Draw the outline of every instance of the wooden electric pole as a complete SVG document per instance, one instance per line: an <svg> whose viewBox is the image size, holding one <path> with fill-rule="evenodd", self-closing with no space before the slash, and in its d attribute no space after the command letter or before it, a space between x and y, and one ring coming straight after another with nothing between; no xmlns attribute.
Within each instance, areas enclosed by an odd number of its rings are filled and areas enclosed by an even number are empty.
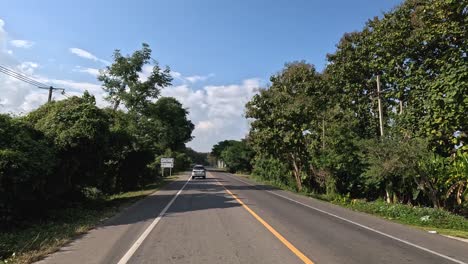
<svg viewBox="0 0 468 264"><path fill-rule="evenodd" d="M51 85L49 88L48 100L49 104L51 102L52 98L53 87Z"/></svg>
<svg viewBox="0 0 468 264"><path fill-rule="evenodd" d="M54 88L53 86L49 86L48 89L49 90L48 97L48 102L49 104L52 100L52 95L54 90L61 90L63 95L65 93L65 89L63 88ZM45 87L38 87L41 88L47 88Z"/></svg>

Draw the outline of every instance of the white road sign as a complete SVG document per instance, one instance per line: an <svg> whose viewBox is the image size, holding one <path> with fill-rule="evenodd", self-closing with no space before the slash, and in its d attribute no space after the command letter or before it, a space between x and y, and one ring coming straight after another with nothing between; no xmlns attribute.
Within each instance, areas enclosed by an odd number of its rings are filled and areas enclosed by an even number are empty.
<svg viewBox="0 0 468 264"><path fill-rule="evenodd" d="M161 168L173 168L174 166L174 158L161 158Z"/></svg>

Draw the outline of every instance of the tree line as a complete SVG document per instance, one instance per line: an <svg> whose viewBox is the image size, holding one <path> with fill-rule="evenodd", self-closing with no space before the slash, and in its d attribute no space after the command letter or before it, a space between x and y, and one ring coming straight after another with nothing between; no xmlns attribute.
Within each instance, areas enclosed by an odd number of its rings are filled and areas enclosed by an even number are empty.
<svg viewBox="0 0 468 264"><path fill-rule="evenodd" d="M97 108L95 97L86 92L81 96L74 96L64 100L50 102L23 116L0 115L0 224L10 224L18 220L41 217L47 215L47 210L76 205L89 198L136 189L154 181L161 176L159 164L161 157L175 157L175 171L185 169L193 162L203 160L203 155L185 147L185 143L191 140L194 126L187 116L188 112L175 98L160 97L160 90L170 85L172 80L169 68L161 69L157 62L151 59L151 48L144 43L142 49L124 57L118 49L114 53L114 62L100 72L99 78L112 108ZM145 79L141 77L143 66L150 63L154 65L151 74Z"/></svg>
<svg viewBox="0 0 468 264"><path fill-rule="evenodd" d="M468 42L468 1L446 0L407 0L380 18L376 17L368 21L361 31L344 34L333 53L327 55L328 64L322 72L318 72L314 66L303 61L286 64L281 71L270 78L270 85L259 92L246 106L246 117L252 119L250 131L246 139L237 143L244 147L238 147L236 155L253 157L245 161L243 169L251 167L254 174L268 180L292 187L299 191L322 193L331 197L342 196L372 200L384 199L389 203L403 203L437 207L468 214L468 59L467 54ZM213 154L226 161L228 168L233 147L226 147L221 150L214 148Z"/></svg>

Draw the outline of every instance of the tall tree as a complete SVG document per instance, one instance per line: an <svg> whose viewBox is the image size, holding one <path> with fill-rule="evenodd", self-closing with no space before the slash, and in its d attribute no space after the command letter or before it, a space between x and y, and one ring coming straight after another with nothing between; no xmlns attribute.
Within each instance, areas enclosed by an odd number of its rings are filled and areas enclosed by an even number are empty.
<svg viewBox="0 0 468 264"><path fill-rule="evenodd" d="M156 60L151 60L151 50L148 44L142 43L142 49L136 51L131 55L127 56L123 56L119 50L115 50L114 55L114 62L101 71L98 80L102 82L102 88L107 94L106 99L113 104L114 111L122 104L130 111L140 111L146 107L149 103L160 95L160 89L170 85L172 80L169 68L161 69ZM143 69L145 65L150 64L151 61L154 66L148 77L144 76Z"/></svg>
<svg viewBox="0 0 468 264"><path fill-rule="evenodd" d="M324 90L322 79L313 66L304 62L288 63L280 73L271 77L271 86L267 89L262 90L247 104L246 117L255 119L251 125L250 137L253 147L259 155L270 156L287 161L293 173L298 191L303 189L302 181L309 175L309 154L307 148L307 141L303 133L310 128L310 124L320 116L325 104Z"/></svg>

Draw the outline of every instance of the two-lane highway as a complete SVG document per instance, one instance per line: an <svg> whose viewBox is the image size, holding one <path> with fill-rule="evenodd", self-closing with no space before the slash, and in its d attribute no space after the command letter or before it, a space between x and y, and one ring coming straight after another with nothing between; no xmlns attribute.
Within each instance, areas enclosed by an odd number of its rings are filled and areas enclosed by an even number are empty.
<svg viewBox="0 0 468 264"><path fill-rule="evenodd" d="M246 179L223 172L210 172L206 180L189 180L187 175L181 176L179 180L140 202L41 262L46 263L257 263L468 263L468 244L441 236L435 235L305 197L267 186L257 185Z"/></svg>

